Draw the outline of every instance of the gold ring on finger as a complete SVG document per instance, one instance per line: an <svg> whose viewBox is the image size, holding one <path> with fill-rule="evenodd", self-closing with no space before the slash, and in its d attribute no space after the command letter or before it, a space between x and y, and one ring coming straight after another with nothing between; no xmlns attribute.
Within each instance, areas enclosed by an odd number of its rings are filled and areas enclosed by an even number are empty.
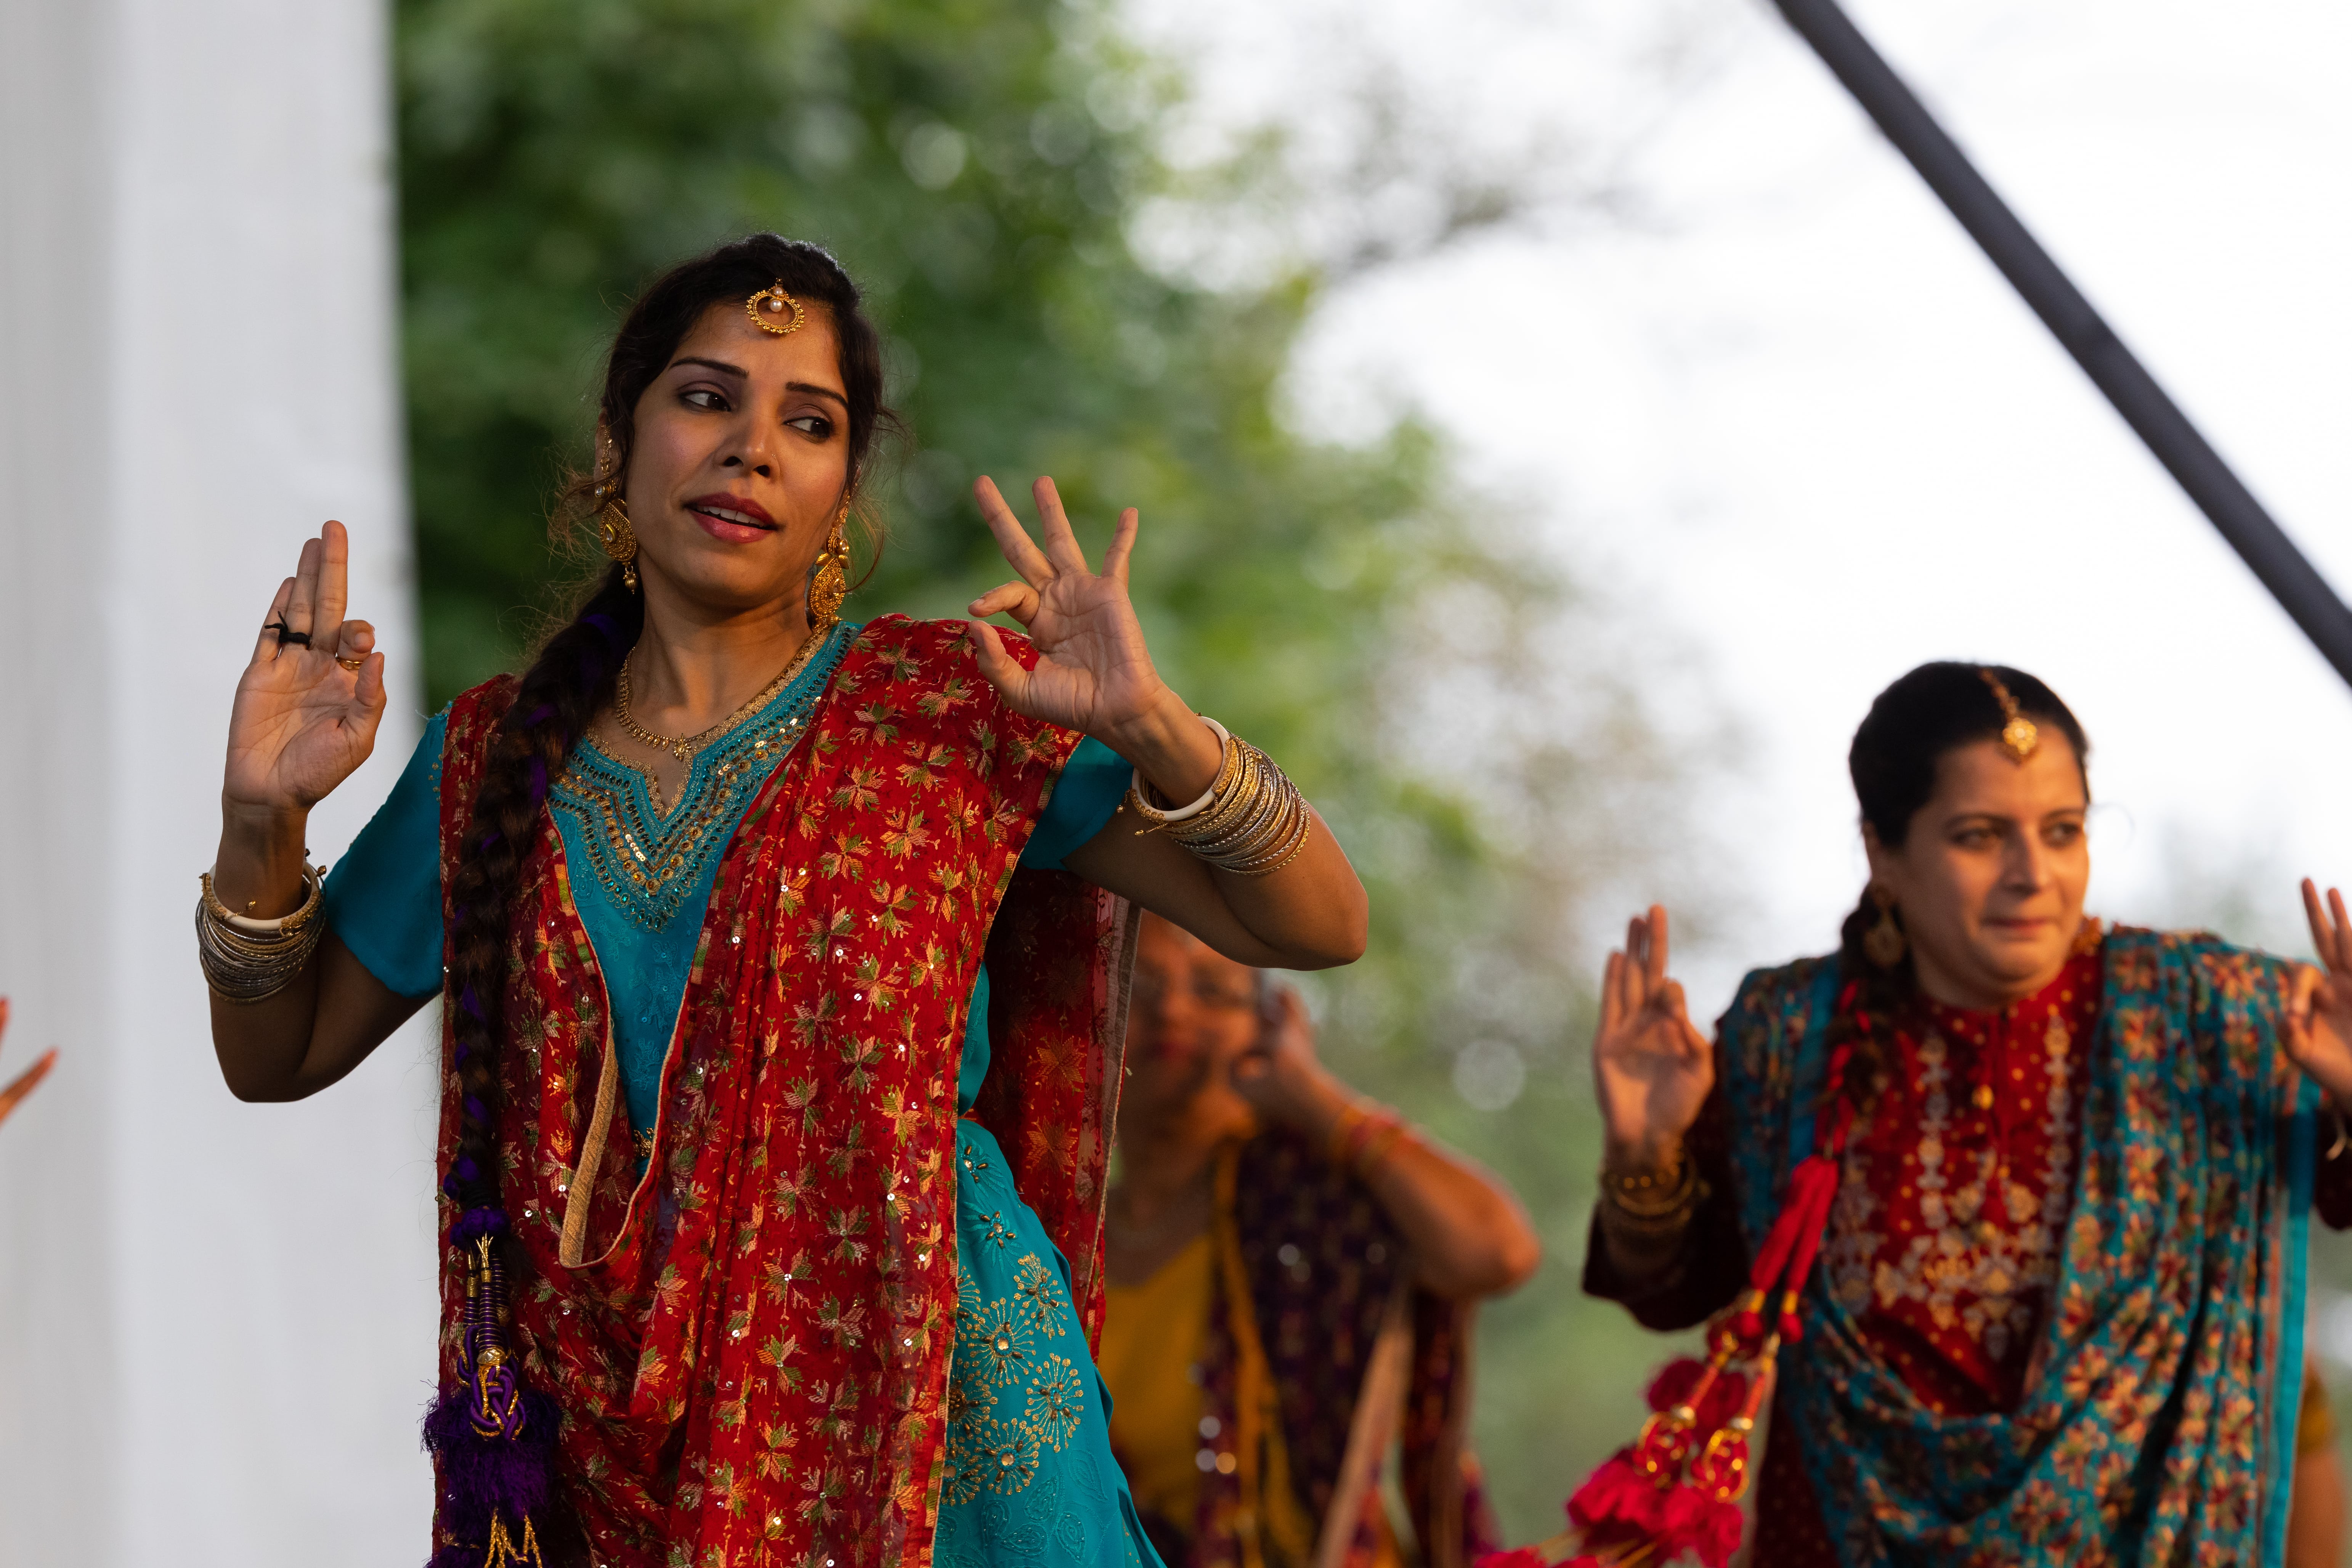
<svg viewBox="0 0 2352 1568"><path fill-rule="evenodd" d="M366 664L367 656L363 655L356 657L337 657L335 661L344 669L354 672L358 671Z"/></svg>

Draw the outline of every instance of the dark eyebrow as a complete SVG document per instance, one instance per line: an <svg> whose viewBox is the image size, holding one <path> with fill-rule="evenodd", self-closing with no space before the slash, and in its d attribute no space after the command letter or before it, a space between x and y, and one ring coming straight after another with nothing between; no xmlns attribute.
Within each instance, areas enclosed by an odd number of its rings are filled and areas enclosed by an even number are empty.
<svg viewBox="0 0 2352 1568"><path fill-rule="evenodd" d="M847 407L845 397L830 388L814 384L793 382L787 384L787 390L822 396L839 404L845 412Z"/></svg>
<svg viewBox="0 0 2352 1568"><path fill-rule="evenodd" d="M672 362L672 367L688 364L704 366L740 379L747 379L747 373L739 366L725 362L700 356L681 356ZM820 384L791 381L786 385L786 390L829 398L847 410L846 399L840 393Z"/></svg>

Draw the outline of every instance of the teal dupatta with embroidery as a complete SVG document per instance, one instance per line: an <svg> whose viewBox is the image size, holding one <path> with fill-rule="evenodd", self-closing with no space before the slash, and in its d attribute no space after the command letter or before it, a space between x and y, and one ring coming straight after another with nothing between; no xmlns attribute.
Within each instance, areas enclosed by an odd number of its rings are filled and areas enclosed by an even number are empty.
<svg viewBox="0 0 2352 1568"><path fill-rule="evenodd" d="M2118 929L2106 937L2105 994L2088 1068L2081 1150L2060 1275L2020 1407L2004 1415L1947 1417L1927 1409L1871 1350L1817 1269L1805 1290L1803 1340L1783 1349L1778 1419L1793 1420L1830 1541L1848 1564L2274 1563L2282 1562L2301 1386L2305 1257L2319 1096L2280 1047L2292 966L2201 935ZM1839 979L1834 958L1749 974L1724 1023L1722 1060L1741 1225L1752 1253L1772 1226L1790 1169L1810 1152Z"/></svg>

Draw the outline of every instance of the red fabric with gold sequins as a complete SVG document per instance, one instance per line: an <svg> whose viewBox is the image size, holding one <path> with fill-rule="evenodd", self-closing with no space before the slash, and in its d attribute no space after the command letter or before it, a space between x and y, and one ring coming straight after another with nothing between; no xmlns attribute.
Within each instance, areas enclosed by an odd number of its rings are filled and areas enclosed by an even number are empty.
<svg viewBox="0 0 2352 1568"><path fill-rule="evenodd" d="M2033 995L2000 1010L1963 1010L1920 998L1886 1051L1888 1081L1878 1087L1851 1139L1823 1256L1830 1285L1875 1352L1932 1410L1962 1416L2012 1409L2021 1399L2032 1346L2058 1273L2075 1178L2084 1081L2103 989L2103 940L2093 927L2055 981Z"/></svg>
<svg viewBox="0 0 2352 1568"><path fill-rule="evenodd" d="M849 650L808 732L749 808L720 865L664 1074L656 1145L645 1178L632 1180L624 1106L614 1104L579 1268L560 1262L559 1233L609 1039L604 982L572 901L559 834L544 816L516 907L501 1052L503 1194L523 1264L513 1290L514 1339L530 1376L564 1406L558 1480L599 1562L619 1568L764 1563L926 1568L938 1513L946 1382L958 1304L952 1170L957 1064L977 965L1042 803L1077 736L1010 713L978 673L962 623L873 622ZM1080 1271L1097 1255L1100 1184L1114 1094L1125 907L1063 878L1051 900L1078 932L1022 920L991 981L1020 1033L1000 1037L990 1082L1009 1076L997 1132L1023 1161L1024 1194ZM512 694L510 680L475 689L452 706L444 756L444 864L462 841L490 733ZM461 1274L445 1268L443 1380L453 1380ZM458 1110L446 1025L441 1168L454 1157ZM1025 639L1005 637L1015 658L1034 661Z"/></svg>

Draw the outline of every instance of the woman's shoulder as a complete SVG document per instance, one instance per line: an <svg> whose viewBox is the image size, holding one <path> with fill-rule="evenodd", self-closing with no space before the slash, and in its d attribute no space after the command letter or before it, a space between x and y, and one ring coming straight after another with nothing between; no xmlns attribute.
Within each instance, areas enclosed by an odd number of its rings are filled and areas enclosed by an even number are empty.
<svg viewBox="0 0 2352 1568"><path fill-rule="evenodd" d="M518 675L503 672L460 693L442 710L450 738L457 739L495 726L511 705L521 683Z"/></svg>
<svg viewBox="0 0 2352 1568"><path fill-rule="evenodd" d="M956 619L924 620L897 613L876 617L856 630L835 676L836 689L846 697L882 703L899 721L958 731L1026 730L1036 721L1017 721L1000 702L997 692L979 670L976 647L967 621ZM1034 643L1016 632L997 628L1008 655L1027 667L1038 658Z"/></svg>
<svg viewBox="0 0 2352 1568"><path fill-rule="evenodd" d="M455 778L468 792L485 760L498 726L512 704L520 685L520 678L510 673L496 676L457 695L437 716L442 723L441 758L444 778Z"/></svg>
<svg viewBox="0 0 2352 1568"><path fill-rule="evenodd" d="M2274 990L2283 995L2298 961L2231 942L2213 931L2199 929L2163 930L2117 925L2105 932L2105 955L2111 990L2151 990L2159 986L2167 974L2179 975L2226 998L2242 998Z"/></svg>
<svg viewBox="0 0 2352 1568"><path fill-rule="evenodd" d="M972 670L977 655L967 619L923 619L894 612L875 617L858 628L844 660L879 663L896 679L915 679L929 671L947 675ZM1024 662L1034 660L1034 647L1024 635L1000 626L997 631L1007 650Z"/></svg>
<svg viewBox="0 0 2352 1568"><path fill-rule="evenodd" d="M1825 989L1833 987L1838 962L1836 954L1801 958L1782 965L1751 970L1744 977L1718 1026L1726 1033L1784 1027L1794 1021L1798 1034Z"/></svg>

